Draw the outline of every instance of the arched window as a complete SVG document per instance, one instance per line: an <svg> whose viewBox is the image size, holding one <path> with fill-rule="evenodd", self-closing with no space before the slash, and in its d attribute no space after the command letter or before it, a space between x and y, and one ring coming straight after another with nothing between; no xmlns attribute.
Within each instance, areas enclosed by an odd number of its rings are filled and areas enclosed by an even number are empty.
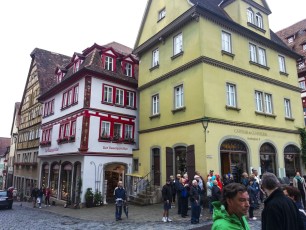
<svg viewBox="0 0 306 230"><path fill-rule="evenodd" d="M276 174L276 152L274 146L269 143L265 143L261 146L260 151L260 163L262 175L265 172L270 172Z"/></svg>
<svg viewBox="0 0 306 230"><path fill-rule="evenodd" d="M300 149L297 147L293 145L289 145L285 147L284 152L284 156L285 168L286 176L290 178L294 177L297 171L300 171Z"/></svg>

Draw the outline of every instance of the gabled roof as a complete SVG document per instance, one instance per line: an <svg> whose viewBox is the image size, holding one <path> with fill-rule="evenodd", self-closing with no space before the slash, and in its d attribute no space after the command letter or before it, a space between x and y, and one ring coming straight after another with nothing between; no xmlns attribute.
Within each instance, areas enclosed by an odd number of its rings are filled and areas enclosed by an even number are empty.
<svg viewBox="0 0 306 230"><path fill-rule="evenodd" d="M67 72L65 76L62 81L43 94L38 100L43 100L50 95L52 95L57 92L60 88L59 86L63 87L67 87L71 83L71 79L74 79L74 77L80 77L86 73L90 72L92 76L93 75L100 76L111 81L117 81L122 84L126 84L137 88L137 73L135 78L128 77L123 74L121 70L118 66L119 63L115 62L117 66L117 72L108 71L103 68L102 64L101 53L108 50L112 50L119 59L122 59L130 55L137 64L138 60L136 56L131 54L132 49L117 42L114 42L101 46L95 43L90 47L86 48L81 55L84 57L84 60L80 66L78 71L74 73L71 67L71 62L65 66Z"/></svg>
<svg viewBox="0 0 306 230"><path fill-rule="evenodd" d="M277 32L275 33L280 37L285 39L291 36L293 36L298 32L302 30L306 30L306 19L302 20Z"/></svg>

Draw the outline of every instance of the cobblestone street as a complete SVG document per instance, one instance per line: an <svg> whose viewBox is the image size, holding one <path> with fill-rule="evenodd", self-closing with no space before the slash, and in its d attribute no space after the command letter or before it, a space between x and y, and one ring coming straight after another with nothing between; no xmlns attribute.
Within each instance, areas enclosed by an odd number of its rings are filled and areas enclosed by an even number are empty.
<svg viewBox="0 0 306 230"><path fill-rule="evenodd" d="M163 223L161 220L162 209L160 204L145 206L138 206L130 205L129 210L129 218L127 219L123 213L123 221L116 222L114 218L114 208L113 204L106 205L101 207L76 209L66 208L60 206L42 207L41 209L33 208L31 203L23 203L21 207L19 202L15 202L12 210L0 209L0 229L12 229L17 230L22 229L24 230L33 229L112 229L116 230L123 229L131 230L138 229L160 229L196 229L207 230L211 229L212 221L207 221L207 210L204 211L199 224L191 226L189 218L182 218L176 214L177 209L173 208L170 212L170 216L174 221L170 223ZM259 220L255 221L250 221L251 230L259 230L261 222ZM254 214L259 217L259 213Z"/></svg>

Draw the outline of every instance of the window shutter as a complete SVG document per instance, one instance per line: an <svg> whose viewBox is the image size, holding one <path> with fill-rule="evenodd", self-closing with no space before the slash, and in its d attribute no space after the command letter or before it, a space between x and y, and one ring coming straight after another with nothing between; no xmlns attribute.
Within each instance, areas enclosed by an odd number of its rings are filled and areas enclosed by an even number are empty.
<svg viewBox="0 0 306 230"><path fill-rule="evenodd" d="M195 173L195 160L194 145L191 145L187 147L186 161L186 165L187 169L188 177L190 180L191 181L193 180Z"/></svg>
<svg viewBox="0 0 306 230"><path fill-rule="evenodd" d="M173 175L173 149L169 147L166 147L166 179L167 179L171 176L169 175Z"/></svg>

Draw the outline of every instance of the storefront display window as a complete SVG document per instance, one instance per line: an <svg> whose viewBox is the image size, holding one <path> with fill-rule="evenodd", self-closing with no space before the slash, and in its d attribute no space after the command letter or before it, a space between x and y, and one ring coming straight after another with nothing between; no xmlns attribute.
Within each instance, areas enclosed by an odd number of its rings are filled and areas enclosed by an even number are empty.
<svg viewBox="0 0 306 230"><path fill-rule="evenodd" d="M286 176L289 178L293 178L298 170L299 172L300 170L300 152L299 148L293 145L290 145L286 147L284 151L284 157Z"/></svg>
<svg viewBox="0 0 306 230"><path fill-rule="evenodd" d="M58 192L58 188L59 172L59 166L60 165L56 164L51 168L50 182L51 192L51 196L56 197L57 197Z"/></svg>
<svg viewBox="0 0 306 230"><path fill-rule="evenodd" d="M72 166L71 164L68 164L64 165L61 171L61 199L64 200L70 200L71 186L72 170Z"/></svg>

